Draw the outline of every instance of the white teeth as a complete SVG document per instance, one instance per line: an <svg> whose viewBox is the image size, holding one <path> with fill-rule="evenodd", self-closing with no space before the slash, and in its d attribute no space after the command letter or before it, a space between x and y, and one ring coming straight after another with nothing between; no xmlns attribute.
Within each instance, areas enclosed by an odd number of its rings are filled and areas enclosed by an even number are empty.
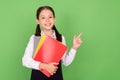
<svg viewBox="0 0 120 80"><path fill-rule="evenodd" d="M47 24L44 25L46 26L50 26L52 24L49 23Z"/></svg>

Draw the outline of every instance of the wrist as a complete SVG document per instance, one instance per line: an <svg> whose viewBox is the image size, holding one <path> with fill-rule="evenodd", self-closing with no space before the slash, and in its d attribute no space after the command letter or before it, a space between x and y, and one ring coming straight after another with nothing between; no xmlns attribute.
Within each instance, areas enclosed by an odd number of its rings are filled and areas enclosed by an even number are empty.
<svg viewBox="0 0 120 80"><path fill-rule="evenodd" d="M71 47L75 50L76 50L78 49L74 46Z"/></svg>
<svg viewBox="0 0 120 80"><path fill-rule="evenodd" d="M41 69L45 69L45 67L46 67L44 63L40 63L39 66L40 71Z"/></svg>

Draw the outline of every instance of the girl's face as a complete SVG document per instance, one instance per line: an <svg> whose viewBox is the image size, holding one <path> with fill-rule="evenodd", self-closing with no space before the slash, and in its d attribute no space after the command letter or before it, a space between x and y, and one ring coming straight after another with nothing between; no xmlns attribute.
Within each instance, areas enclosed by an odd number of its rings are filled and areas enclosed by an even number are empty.
<svg viewBox="0 0 120 80"><path fill-rule="evenodd" d="M36 19L37 23L42 27L42 30L51 30L55 22L55 17L54 17L52 12L50 10L46 9L44 9L44 11L43 9L39 15L39 19Z"/></svg>

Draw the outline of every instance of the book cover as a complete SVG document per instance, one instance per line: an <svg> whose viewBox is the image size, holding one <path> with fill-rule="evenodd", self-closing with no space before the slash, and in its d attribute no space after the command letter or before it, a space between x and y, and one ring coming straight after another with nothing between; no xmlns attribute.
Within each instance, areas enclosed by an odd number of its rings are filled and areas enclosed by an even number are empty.
<svg viewBox="0 0 120 80"><path fill-rule="evenodd" d="M33 57L35 59L33 60L39 61L43 63L47 63L56 62L58 63L61 59L65 52L66 52L67 48L65 45L60 42L49 36L41 36L40 40L37 47ZM41 70L41 72L42 72L48 77L50 77L50 73L45 70Z"/></svg>

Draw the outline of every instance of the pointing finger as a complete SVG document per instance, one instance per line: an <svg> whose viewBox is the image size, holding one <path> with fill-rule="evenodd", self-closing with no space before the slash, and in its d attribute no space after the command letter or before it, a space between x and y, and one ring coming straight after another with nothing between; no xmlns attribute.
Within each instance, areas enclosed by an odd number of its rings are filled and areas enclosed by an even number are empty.
<svg viewBox="0 0 120 80"><path fill-rule="evenodd" d="M76 37L76 35L74 35L74 40Z"/></svg>
<svg viewBox="0 0 120 80"><path fill-rule="evenodd" d="M82 32L76 37L79 38L82 36Z"/></svg>

